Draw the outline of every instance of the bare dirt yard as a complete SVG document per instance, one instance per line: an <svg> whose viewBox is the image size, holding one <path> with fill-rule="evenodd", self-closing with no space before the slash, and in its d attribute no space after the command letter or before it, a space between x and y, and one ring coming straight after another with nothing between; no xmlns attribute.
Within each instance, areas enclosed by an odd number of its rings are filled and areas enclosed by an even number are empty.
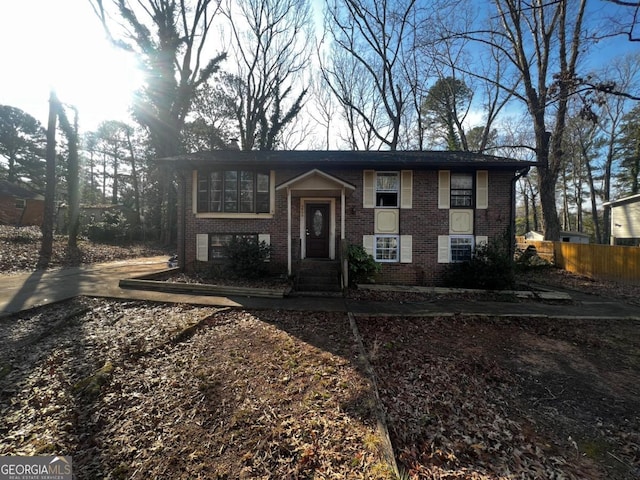
<svg viewBox="0 0 640 480"><path fill-rule="evenodd" d="M635 320L449 317L355 317L366 355L361 352L347 313L254 311L77 297L70 301L0 318L0 455L72 455L77 479L396 479L383 453L384 442L377 425L377 399L364 359L370 359L402 479L609 479L640 479L640 322ZM640 288L601 283L552 269L525 277L527 281L586 291L640 306ZM384 295L386 301L412 301L405 295ZM18 270L7 256L2 271ZM91 245L85 245L86 258L92 258Z"/></svg>
<svg viewBox="0 0 640 480"><path fill-rule="evenodd" d="M375 397L346 314L272 311L219 310L212 308L82 298L1 319L0 376L0 455L72 454L77 478L211 478L216 479L395 478L381 451L382 438L376 428ZM404 318L358 317L356 321L374 369L399 467L407 479L634 479L640 476L640 325L634 321L450 318Z"/></svg>
<svg viewBox="0 0 640 480"><path fill-rule="evenodd" d="M265 478L278 479L313 478L393 478L380 453L381 440L376 431L375 405L369 383L359 368L358 353L345 314L228 311L209 308L79 298L69 302L5 318L0 323L0 334L5 341L0 348L0 455L42 455L66 452L73 457L74 471L81 479L119 478L202 479Z"/></svg>
<svg viewBox="0 0 640 480"><path fill-rule="evenodd" d="M640 323L626 320L614 321L527 319L456 318L360 318L359 324L377 374L383 402L388 415L391 437L398 459L412 478L436 479L640 479Z"/></svg>

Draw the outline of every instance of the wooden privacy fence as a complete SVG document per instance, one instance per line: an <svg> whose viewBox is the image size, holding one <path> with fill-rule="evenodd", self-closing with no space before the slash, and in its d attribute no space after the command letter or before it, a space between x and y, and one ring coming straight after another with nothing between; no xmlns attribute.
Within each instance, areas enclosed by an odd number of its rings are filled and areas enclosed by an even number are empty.
<svg viewBox="0 0 640 480"><path fill-rule="evenodd" d="M518 248L525 250L530 245L535 247L540 257L550 261L556 266L565 270L599 280L607 280L630 284L640 284L640 247L617 246L593 244L582 244L563 242L537 241L527 240L522 237L515 237Z"/></svg>

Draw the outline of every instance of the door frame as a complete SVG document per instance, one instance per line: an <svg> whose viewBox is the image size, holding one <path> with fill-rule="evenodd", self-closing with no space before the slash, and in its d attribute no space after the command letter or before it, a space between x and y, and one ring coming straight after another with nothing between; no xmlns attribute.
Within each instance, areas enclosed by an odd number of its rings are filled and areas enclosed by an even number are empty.
<svg viewBox="0 0 640 480"><path fill-rule="evenodd" d="M336 257L335 247L336 237L336 224L335 205L336 199L329 197L300 197L300 239L306 239L306 216L307 204L325 204L329 206L329 233L328 237L329 247L329 259L334 260ZM301 258L307 258L306 245L306 240L301 242Z"/></svg>

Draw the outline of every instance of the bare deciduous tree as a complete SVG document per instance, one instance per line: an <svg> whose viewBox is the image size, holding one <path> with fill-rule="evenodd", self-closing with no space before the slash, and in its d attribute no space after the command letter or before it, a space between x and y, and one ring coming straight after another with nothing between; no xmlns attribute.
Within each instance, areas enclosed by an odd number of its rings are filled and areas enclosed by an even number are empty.
<svg viewBox="0 0 640 480"><path fill-rule="evenodd" d="M560 224L556 207L556 187L562 163L562 140L567 117L568 101L578 86L578 62L584 49L584 16L587 0L574 1L564 0L549 2L542 0L525 1L521 0L494 0L498 23L492 28L460 33L463 37L475 40L482 45L488 45L502 51L517 71L521 80L516 89L506 85L499 85L525 105L531 120L535 137L534 150L540 165L538 175L540 197L545 227L545 238L549 240L559 240Z"/></svg>
<svg viewBox="0 0 640 480"><path fill-rule="evenodd" d="M383 146L391 150L396 150L401 140L402 122L408 103L409 90L403 66L406 54L414 44L417 0L328 0L325 11L325 27L333 48L332 56L335 61L323 65L323 76L343 106L353 129L362 121L366 131L371 132L379 146ZM367 87L367 91L354 95L349 90L355 75L360 83ZM352 61L339 54L346 53Z"/></svg>
<svg viewBox="0 0 640 480"><path fill-rule="evenodd" d="M219 0L141 0L134 2L127 0L89 0L105 31L115 45L136 55L146 75L146 82L136 101L134 108L136 119L148 129L151 143L157 157L173 156L180 152L180 134L197 87L208 80L218 68L225 55L220 54L204 63L203 53L208 34L220 6ZM160 236L164 244L170 243L174 212L175 196L169 172L162 168L158 173L160 205Z"/></svg>
<svg viewBox="0 0 640 480"><path fill-rule="evenodd" d="M256 148L270 150L276 147L283 129L299 114L308 87L296 92L297 84L303 71L309 65L311 37L312 32L310 8L307 0L229 0L224 8L233 40L231 50L237 65L237 72L232 72L233 77L229 83L228 93L235 103L235 114L240 133L241 148L246 151Z"/></svg>

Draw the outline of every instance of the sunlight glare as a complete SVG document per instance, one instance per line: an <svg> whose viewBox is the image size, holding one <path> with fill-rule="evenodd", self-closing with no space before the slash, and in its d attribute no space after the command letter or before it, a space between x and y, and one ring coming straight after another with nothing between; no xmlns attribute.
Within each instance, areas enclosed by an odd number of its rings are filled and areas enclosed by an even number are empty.
<svg viewBox="0 0 640 480"><path fill-rule="evenodd" d="M78 110L81 131L93 130L103 120L118 120L129 121L129 111L134 93L142 84L143 78L132 55L116 48L109 43L101 26L87 0L66 0L62 2L53 2L49 0L32 0L28 2L12 2L0 21L0 41L9 47L4 53L5 64L10 66L9 75L0 76L0 103L21 108L46 124L49 90L54 88L61 103L72 105ZM25 33L24 25L29 25L29 30Z"/></svg>

